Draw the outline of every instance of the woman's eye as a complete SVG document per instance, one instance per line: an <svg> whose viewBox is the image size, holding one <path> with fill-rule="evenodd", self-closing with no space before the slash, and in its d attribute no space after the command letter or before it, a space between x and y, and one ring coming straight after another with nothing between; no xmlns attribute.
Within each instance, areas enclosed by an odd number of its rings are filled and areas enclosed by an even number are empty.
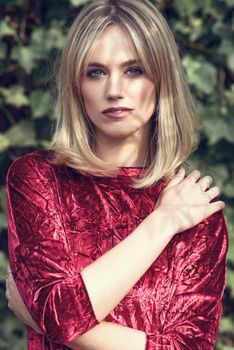
<svg viewBox="0 0 234 350"><path fill-rule="evenodd" d="M90 78L98 78L102 76L103 76L104 72L102 70L98 69L93 69L95 70L91 70L87 72L86 76Z"/></svg>
<svg viewBox="0 0 234 350"><path fill-rule="evenodd" d="M127 72L130 76L138 76L143 74L144 72L142 68L138 67L131 67L133 68L129 68Z"/></svg>

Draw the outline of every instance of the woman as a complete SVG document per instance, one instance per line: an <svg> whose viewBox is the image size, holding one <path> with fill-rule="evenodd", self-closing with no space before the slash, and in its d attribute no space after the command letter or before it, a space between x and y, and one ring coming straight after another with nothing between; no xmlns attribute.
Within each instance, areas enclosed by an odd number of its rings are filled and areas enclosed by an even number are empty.
<svg viewBox="0 0 234 350"><path fill-rule="evenodd" d="M172 34L161 15L147 0L141 1L121 0L117 1L97 0L88 5L79 15L71 27L61 60L58 84L59 90L59 113L52 151L38 151L16 160L9 170L7 182L9 207L9 255L13 277L21 296L13 308L28 325L28 349L81 349L110 350L177 349L208 350L213 349L221 315L221 302L225 281L225 260L227 245L227 234L222 212L225 203L216 199L220 191L218 187L209 188L213 179L209 176L202 177L198 170L187 175L181 166L194 147L194 134L197 123L196 115ZM8 298L11 306L18 289L9 286Z"/></svg>

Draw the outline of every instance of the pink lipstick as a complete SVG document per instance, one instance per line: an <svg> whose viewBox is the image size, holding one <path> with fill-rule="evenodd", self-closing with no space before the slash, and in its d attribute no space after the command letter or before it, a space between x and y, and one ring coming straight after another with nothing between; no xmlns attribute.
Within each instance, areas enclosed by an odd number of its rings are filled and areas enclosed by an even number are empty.
<svg viewBox="0 0 234 350"><path fill-rule="evenodd" d="M107 117L115 119L127 117L133 110L133 109L125 107L111 107L106 109L105 110L101 112Z"/></svg>

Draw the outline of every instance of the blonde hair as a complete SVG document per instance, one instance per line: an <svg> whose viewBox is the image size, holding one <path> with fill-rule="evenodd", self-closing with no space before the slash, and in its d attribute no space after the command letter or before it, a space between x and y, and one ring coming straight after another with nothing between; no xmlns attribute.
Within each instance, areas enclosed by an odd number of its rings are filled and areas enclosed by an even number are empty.
<svg viewBox="0 0 234 350"><path fill-rule="evenodd" d="M157 109L152 119L152 126L151 137L149 141L149 165L141 178L135 179L134 186L140 188L150 186L163 177L168 178L172 177L177 169L188 157L194 148L195 144L195 130L198 126L197 117L185 75L181 63L177 47L172 34L165 20L158 10L148 0L95 0L83 9L72 24L66 41L60 63L60 68L58 76L58 90L57 123L52 142L52 148L54 152L54 162L65 164L82 173L87 173L99 176L113 176L117 171L116 167L101 160L95 154L95 134L85 110L79 84L79 80L87 65L88 58L94 49L101 35L108 25L117 24L128 33L135 47L137 53L147 74L155 84L157 99L156 103Z"/></svg>

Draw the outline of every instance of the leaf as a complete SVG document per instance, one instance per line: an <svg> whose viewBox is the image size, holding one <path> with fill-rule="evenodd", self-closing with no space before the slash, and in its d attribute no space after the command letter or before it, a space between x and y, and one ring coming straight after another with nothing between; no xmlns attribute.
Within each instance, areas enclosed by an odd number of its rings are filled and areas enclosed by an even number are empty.
<svg viewBox="0 0 234 350"><path fill-rule="evenodd" d="M15 33L15 29L14 29L7 24L4 20L1 20L0 23L0 37L9 36L14 36L16 32Z"/></svg>
<svg viewBox="0 0 234 350"><path fill-rule="evenodd" d="M201 121L202 126L205 131L208 138L209 144L209 145L213 145L215 144L222 139L225 139L231 142L234 142L234 134L231 129L229 123L220 117L221 118L214 118L216 117L208 119L209 118L203 118Z"/></svg>
<svg viewBox="0 0 234 350"><path fill-rule="evenodd" d="M16 107L19 107L30 104L29 103L29 101L27 97L24 93L24 87L19 85L15 85L9 88L4 88L0 87L0 92L3 96L6 103L12 105Z"/></svg>
<svg viewBox="0 0 234 350"><path fill-rule="evenodd" d="M176 8L179 12L181 16L190 16L199 9L204 6L204 7L209 5L210 1L208 0L203 0L205 1L199 0L196 1L192 0L175 0L175 6Z"/></svg>
<svg viewBox="0 0 234 350"><path fill-rule="evenodd" d="M8 226L7 222L6 213L4 212L0 212L0 229L3 228L1 229L6 229Z"/></svg>
<svg viewBox="0 0 234 350"><path fill-rule="evenodd" d="M233 52L233 47L232 47L233 45L231 40L226 38L226 36L221 42L221 43L218 48L217 50L217 54L218 53L222 55L228 56L229 54Z"/></svg>
<svg viewBox="0 0 234 350"><path fill-rule="evenodd" d="M11 143L11 146L24 146L35 145L36 143L36 137L34 128L33 124L31 120L23 120L18 123L10 128L6 133L6 134L9 139Z"/></svg>
<svg viewBox="0 0 234 350"><path fill-rule="evenodd" d="M234 237L234 232L232 231L233 232L231 235L230 221L228 222L229 238L229 246L227 256L228 260L232 262L233 264L234 262L234 239L233 235ZM233 291L234 285L230 285L230 281L231 280L227 281L228 286L229 284L230 289L232 289L232 294L234 298L234 289Z"/></svg>
<svg viewBox="0 0 234 350"><path fill-rule="evenodd" d="M224 94L225 98L226 96L227 102L231 105L229 106L233 106L234 108L234 85L233 83L230 87L230 89L225 91Z"/></svg>
<svg viewBox="0 0 234 350"><path fill-rule="evenodd" d="M12 341L13 336L18 329L18 331L24 327L21 320L17 319L12 313L4 320L4 327L1 328L1 330L3 330L5 337L7 337L9 342L9 346L8 349L12 349ZM16 347L15 349L17 349ZM24 349L26 349L25 347Z"/></svg>
<svg viewBox="0 0 234 350"><path fill-rule="evenodd" d="M227 62L228 66L230 69L231 70L234 72L234 51L230 52L228 55Z"/></svg>
<svg viewBox="0 0 234 350"><path fill-rule="evenodd" d="M230 289L230 291L233 298L234 296L234 271L230 269L229 269L227 273L227 285ZM234 330L234 324L233 326L233 332Z"/></svg>
<svg viewBox="0 0 234 350"><path fill-rule="evenodd" d="M5 253L1 251L0 252L0 282L4 282L5 280L7 269L8 261Z"/></svg>
<svg viewBox="0 0 234 350"><path fill-rule="evenodd" d="M224 0L228 7L233 7L234 5L234 0Z"/></svg>
<svg viewBox="0 0 234 350"><path fill-rule="evenodd" d="M65 39L64 31L65 23L64 21L53 20L51 23L49 28L47 29L38 28L33 31L31 39L31 45L34 50L38 50L38 48L43 48L42 52L44 52L45 56L46 59L48 55L48 54L52 48L61 49L63 48Z"/></svg>
<svg viewBox="0 0 234 350"><path fill-rule="evenodd" d="M203 62L194 59L189 56L185 56L183 60L183 64L185 68L188 78L190 84L196 87L197 90L205 94L211 94L214 89L217 83L217 71L215 67L211 64L207 62Z"/></svg>
<svg viewBox="0 0 234 350"><path fill-rule="evenodd" d="M232 198L233 196L234 198L234 180L232 179L231 178L227 185L223 187L222 192L222 193L228 197Z"/></svg>
<svg viewBox="0 0 234 350"><path fill-rule="evenodd" d="M75 7L83 5L89 2L91 0L69 0L70 4Z"/></svg>
<svg viewBox="0 0 234 350"><path fill-rule="evenodd" d="M225 40L230 40L230 42L231 44L231 34L230 27L220 19L221 20L216 21L213 26L212 29L213 33L219 36ZM231 45L230 48L232 47ZM230 36L230 39L229 38Z"/></svg>
<svg viewBox="0 0 234 350"><path fill-rule="evenodd" d="M50 112L51 108L51 99L49 93L42 90L34 90L30 96L30 104L33 118L38 118L42 117L46 115Z"/></svg>
<svg viewBox="0 0 234 350"><path fill-rule="evenodd" d="M200 37L204 35L204 30L203 23L201 18L192 18L191 23L190 39L191 41L195 41L199 39Z"/></svg>
<svg viewBox="0 0 234 350"><path fill-rule="evenodd" d="M5 186L1 186L0 193L0 204L1 208L6 210L7 208L7 201L6 192L6 188Z"/></svg>
<svg viewBox="0 0 234 350"><path fill-rule="evenodd" d="M2 153L6 151L10 146L10 141L6 136L5 134L1 134L0 132L0 153Z"/></svg>
<svg viewBox="0 0 234 350"><path fill-rule="evenodd" d="M38 56L36 52L30 47L25 46L23 47L17 46L13 48L11 54L11 59L17 61L21 67L25 70L25 72L29 74L36 66L36 62L38 58Z"/></svg>
<svg viewBox="0 0 234 350"><path fill-rule="evenodd" d="M234 325L231 319L226 317L223 317L221 321L220 327L220 331L223 332L233 332L234 330Z"/></svg>

